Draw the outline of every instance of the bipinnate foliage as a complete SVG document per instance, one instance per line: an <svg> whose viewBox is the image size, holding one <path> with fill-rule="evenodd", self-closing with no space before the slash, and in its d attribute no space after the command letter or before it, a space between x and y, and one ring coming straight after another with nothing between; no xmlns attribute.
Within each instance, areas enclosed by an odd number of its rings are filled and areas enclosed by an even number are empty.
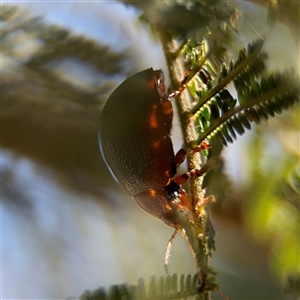
<svg viewBox="0 0 300 300"><path fill-rule="evenodd" d="M223 62L220 66L210 59L211 54L205 45L205 40L200 46L194 47L187 45L184 49L183 54L191 63L192 69L196 67L199 71L195 73L188 83L188 88L196 102L188 113L188 117L193 117L195 120L195 125L198 130L198 139L192 142L192 146L199 145L203 140L208 139L212 146L210 155L219 155L223 147L229 143L233 143L236 139L246 131L251 129L253 123L260 124L290 108L299 101L299 79L293 70L287 70L270 74L266 74L265 69L265 61L267 58L267 54L262 52L263 40L259 40L248 45L248 50L243 48L239 50L239 54L236 60L232 60L227 63ZM208 172L204 179L202 187L210 189L211 172ZM196 52L199 60L195 60L195 54Z"/></svg>
<svg viewBox="0 0 300 300"><path fill-rule="evenodd" d="M112 286L107 290L100 288L94 291L86 291L80 298L80 300L124 300L137 299L141 300L152 299L174 299L172 300L189 299L200 300L199 289L197 286L197 274L193 276L189 275L181 275L179 279L177 275L173 274L165 277L162 276L158 278L153 276L147 284L144 279L140 279L137 285L131 285L125 284Z"/></svg>
<svg viewBox="0 0 300 300"><path fill-rule="evenodd" d="M199 135L198 139L194 142L197 145L206 139L216 141L221 147L233 142L238 136L243 134L247 128L250 131L252 122L258 124L274 116L291 107L298 100L299 92L299 86L297 78L293 71L284 71L262 76L265 69L264 61L267 57L266 53L261 52L263 41L261 40L248 45L248 50L240 49L238 58L234 61L222 64L220 72L216 72L208 58L203 65L202 64L200 72L192 78L188 84L189 90L197 101L189 113L194 118L198 129ZM227 88L231 83L231 87L231 91ZM234 91L236 96L232 95ZM188 51L196 51L192 49Z"/></svg>
<svg viewBox="0 0 300 300"><path fill-rule="evenodd" d="M222 173L220 166L220 155L223 147L234 141L247 130L252 128L253 123L259 124L283 112L299 102L299 78L292 69L281 72L267 73L265 67L266 53L262 52L263 40L261 39L248 45L247 49L240 49L237 59L229 61L215 60L215 55L208 45L205 39L198 45L192 45L188 44L183 47L183 57L190 66L191 70L187 80L187 86L194 100L192 108L184 112L186 119L192 119L198 135L197 139L190 142L190 147L194 148L204 140L208 141L211 146L207 153L203 153L206 158L206 162L199 171L205 175L202 184L202 189L206 189L206 195L214 194L217 187L213 185L219 180ZM202 244L206 244L209 254L202 253L204 256L212 254L210 250L214 248L214 233L211 223L207 223L205 232L206 236L202 240ZM207 207L207 214L209 217L209 207Z"/></svg>

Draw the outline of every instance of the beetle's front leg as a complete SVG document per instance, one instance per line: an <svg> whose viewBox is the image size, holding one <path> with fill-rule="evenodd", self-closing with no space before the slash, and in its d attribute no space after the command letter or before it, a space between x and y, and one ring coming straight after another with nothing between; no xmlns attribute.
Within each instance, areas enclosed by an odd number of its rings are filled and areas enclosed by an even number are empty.
<svg viewBox="0 0 300 300"><path fill-rule="evenodd" d="M185 88L186 84L188 80L188 75L191 71L189 69L185 74L184 78L179 87L178 90L174 91L169 94L162 97L161 105L164 116L165 116L166 126L169 132L170 132L172 126L173 114L172 102L171 101L172 98L180 96L180 95ZM158 81L160 91L163 92L165 91L165 87L166 86L162 85L162 80Z"/></svg>

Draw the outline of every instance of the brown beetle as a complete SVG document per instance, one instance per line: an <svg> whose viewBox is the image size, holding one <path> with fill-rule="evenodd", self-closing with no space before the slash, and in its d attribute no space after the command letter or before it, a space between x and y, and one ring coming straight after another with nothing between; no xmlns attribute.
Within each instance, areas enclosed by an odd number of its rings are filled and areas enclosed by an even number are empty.
<svg viewBox="0 0 300 300"><path fill-rule="evenodd" d="M163 74L161 70L155 71L151 68L134 75L125 80L111 95L102 110L99 140L101 152L111 173L120 184L127 194L131 195L140 207L152 215L161 219L168 225L177 228L176 219L173 215L170 202L176 199L176 204L190 215L192 210L190 200L180 184L187 180L190 175L184 174L176 177L176 166L184 160L186 151L181 149L175 157L170 136L173 114L170 98L181 93L177 92L166 95ZM204 149L200 147L197 151Z"/></svg>
<svg viewBox="0 0 300 300"><path fill-rule="evenodd" d="M140 207L152 215L161 219L168 225L176 229L168 242L165 254L165 267L168 274L168 261L172 242L178 229L182 229L176 215L174 215L174 206L177 212L184 212L188 220L193 223L193 213L196 207L191 207L191 201L181 186L188 178L202 176L210 166L209 160L200 170L195 169L181 175L176 175L176 166L184 161L187 150L181 149L174 155L170 132L172 124L173 112L170 99L183 91L187 76L178 91L168 95L165 88L162 70L155 71L151 68L134 75L125 80L111 95L103 108L99 136L99 142L102 155L110 171L121 186L136 202ZM210 147L203 141L200 145L190 150L192 153L199 152ZM204 270L198 270L199 281L202 289L205 285L203 280L207 277ZM181 230L194 257L195 253L190 241L186 237L185 231ZM217 286L216 290L226 299L230 299Z"/></svg>

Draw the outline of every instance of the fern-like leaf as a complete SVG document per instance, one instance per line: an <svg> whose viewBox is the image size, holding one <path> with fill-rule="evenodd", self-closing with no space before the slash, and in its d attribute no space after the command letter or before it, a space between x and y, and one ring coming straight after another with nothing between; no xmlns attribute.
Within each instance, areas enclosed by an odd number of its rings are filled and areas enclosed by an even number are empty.
<svg viewBox="0 0 300 300"><path fill-rule="evenodd" d="M212 80L208 81L204 86L204 87L196 92L198 100L196 104L191 111L192 115L199 111L199 109L203 108L205 104L208 104L215 99L212 99L221 91L236 78L240 78L241 81L245 82L251 78L257 77L264 69L264 61L266 58L266 54L260 52L263 44L261 40L248 46L248 52L244 49L240 50L238 58L235 62L230 62L227 67L224 63L216 79L217 83L215 85L215 72L210 72Z"/></svg>
<svg viewBox="0 0 300 300"><path fill-rule="evenodd" d="M172 300L181 299L200 299L201 293L197 284L198 275L181 275L178 281L177 273L171 276L169 275L165 277L162 276L158 278L154 276L150 279L149 283L145 285L145 280L139 278L138 285L132 285L125 284L117 285L113 285L106 291L102 287L94 291L87 291L79 298L82 300L123 300L136 299L140 300L147 299L174 299ZM211 289L215 288L216 286L212 284Z"/></svg>
<svg viewBox="0 0 300 300"><path fill-rule="evenodd" d="M299 94L299 87L294 79L292 73L283 72L272 74L270 76L262 78L260 82L252 80L250 84L243 87L239 86L238 102L229 97L223 98L220 97L220 105L215 105L214 108L219 114L216 119L211 112L209 124L199 135L198 144L206 138L211 139L214 137L222 144L226 146L228 142L232 143L236 136L244 133L246 129L251 129L251 122L259 123L268 120L268 118L280 113L293 105L298 100ZM226 102L232 103L232 107L225 112L223 108L227 105ZM213 108L214 102L211 105Z"/></svg>
<svg viewBox="0 0 300 300"><path fill-rule="evenodd" d="M227 65L223 64L221 68L218 76L216 76L216 71L206 67L212 64L201 61L202 70L205 70L206 75L202 72L192 78L188 84L189 89L191 93L198 101L190 111L189 114L195 118L199 135L197 140L192 143L192 146L198 145L205 139L219 143L221 147L233 142L238 136L243 134L246 129L251 129L251 122L259 123L265 121L274 116L291 107L299 98L299 89L298 80L293 72L285 71L281 73L276 73L263 77L262 74L265 68L264 61L268 56L262 52L263 41L258 41L249 45L247 51L244 49L240 50L239 55L235 62L231 61ZM235 98L226 87L233 82L237 98Z"/></svg>

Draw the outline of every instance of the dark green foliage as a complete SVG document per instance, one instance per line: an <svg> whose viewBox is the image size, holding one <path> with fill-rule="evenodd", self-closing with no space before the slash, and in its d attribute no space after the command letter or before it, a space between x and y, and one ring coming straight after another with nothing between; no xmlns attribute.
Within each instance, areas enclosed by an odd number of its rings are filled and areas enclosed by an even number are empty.
<svg viewBox="0 0 300 300"><path fill-rule="evenodd" d="M272 117L289 108L297 102L299 98L299 85L296 75L291 71L278 72L261 77L265 69L264 61L268 56L261 52L263 42L260 40L248 45L248 50L242 49L239 51L239 55L235 62L231 61L227 66L224 62L220 67L220 72L217 74L212 66L209 57L202 65L208 74L203 81L203 76L196 75L191 81L188 86L192 94L198 101L190 111L196 118L196 124L199 129L199 137L195 144L199 144L206 139L213 141L225 146L234 141L238 135L242 135L246 129L251 129L251 123L254 122L258 124L262 121L267 121L269 117ZM237 100L232 94L226 86L228 86L233 83L237 96Z"/></svg>
<svg viewBox="0 0 300 300"><path fill-rule="evenodd" d="M137 285L130 285L124 284L111 286L107 292L102 288L96 290L92 292L87 290L80 298L82 300L99 300L103 299L112 300L124 300L135 299L139 300L146 299L182 299L201 299L201 293L199 288L197 285L197 275L192 276L190 275L181 275L178 281L177 273L170 276L156 278L154 275L146 285L143 279L139 280Z"/></svg>

